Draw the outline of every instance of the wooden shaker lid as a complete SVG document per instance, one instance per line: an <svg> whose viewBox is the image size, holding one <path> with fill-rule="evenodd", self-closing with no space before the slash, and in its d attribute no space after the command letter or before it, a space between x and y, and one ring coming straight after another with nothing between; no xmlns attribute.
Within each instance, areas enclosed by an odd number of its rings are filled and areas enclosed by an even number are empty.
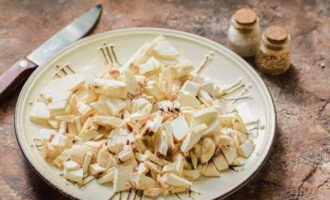
<svg viewBox="0 0 330 200"><path fill-rule="evenodd" d="M256 22L257 18L257 17L256 13L252 10L248 8L243 8L238 10L234 13L233 17L237 23L244 25L252 24Z"/></svg>
<svg viewBox="0 0 330 200"><path fill-rule="evenodd" d="M279 43L283 42L287 39L288 35L288 32L283 28L279 26L271 26L267 28L264 33L266 37L270 42Z"/></svg>

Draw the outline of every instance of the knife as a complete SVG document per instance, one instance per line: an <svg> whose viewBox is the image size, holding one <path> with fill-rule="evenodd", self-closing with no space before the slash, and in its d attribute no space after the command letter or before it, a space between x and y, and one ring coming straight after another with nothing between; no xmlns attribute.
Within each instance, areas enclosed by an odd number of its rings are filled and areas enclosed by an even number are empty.
<svg viewBox="0 0 330 200"><path fill-rule="evenodd" d="M37 67L44 63L46 61L53 55L68 45L78 40L86 35L94 26L97 22L100 16L102 9L102 5L97 5L77 18L38 47L31 53L26 57L24 57L19 60L11 67L7 71L0 75L0 100L4 99L4 98L13 93L13 91L23 83L33 71Z"/></svg>

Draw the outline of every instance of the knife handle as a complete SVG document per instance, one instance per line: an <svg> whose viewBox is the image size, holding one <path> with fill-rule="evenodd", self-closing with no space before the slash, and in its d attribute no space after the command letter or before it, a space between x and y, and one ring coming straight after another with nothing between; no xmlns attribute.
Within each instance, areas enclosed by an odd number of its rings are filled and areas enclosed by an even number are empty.
<svg viewBox="0 0 330 200"><path fill-rule="evenodd" d="M15 64L2 74L0 76L0 100L2 100L7 97L11 94L23 83L24 83L29 76L37 66L37 65L28 59L23 57L18 61Z"/></svg>

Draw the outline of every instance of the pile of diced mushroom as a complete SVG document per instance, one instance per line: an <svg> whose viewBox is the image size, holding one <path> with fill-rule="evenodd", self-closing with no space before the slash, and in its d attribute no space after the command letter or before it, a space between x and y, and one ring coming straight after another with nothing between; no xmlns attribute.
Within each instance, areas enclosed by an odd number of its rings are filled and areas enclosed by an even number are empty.
<svg viewBox="0 0 330 200"><path fill-rule="evenodd" d="M41 90L38 98L33 104L30 117L32 121L44 126L41 130L41 142L40 151L43 157L63 171L63 175L68 181L83 185L94 179L101 184L113 182L113 191L117 192L132 189L143 190L145 196L154 197L187 191L192 185L192 181L197 179L202 175L209 177L219 177L221 172L232 166L241 164L240 157L248 158L254 148L254 143L248 136L246 127L237 112L228 112L223 96L231 89L222 88L200 76L190 62L179 57L178 52L162 35L151 42L145 43L129 61L123 66L111 65L105 73L91 80L86 80L84 74L72 74L54 80Z"/></svg>

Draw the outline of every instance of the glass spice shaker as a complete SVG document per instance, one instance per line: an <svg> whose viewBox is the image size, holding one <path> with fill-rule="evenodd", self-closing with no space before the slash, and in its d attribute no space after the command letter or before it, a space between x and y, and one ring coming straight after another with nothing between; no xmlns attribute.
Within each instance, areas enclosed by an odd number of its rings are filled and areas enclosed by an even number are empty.
<svg viewBox="0 0 330 200"><path fill-rule="evenodd" d="M250 9L246 8L238 9L231 18L230 24L228 32L228 39L229 47L235 52L239 55L243 57L247 57L254 56L257 48L259 44L260 36L260 30L259 19L254 11Z"/></svg>
<svg viewBox="0 0 330 200"><path fill-rule="evenodd" d="M289 69L290 65L290 40L291 40L290 36L286 30L279 26L271 26L266 29L262 35L261 42L257 50L255 59L257 67L262 71L268 74L273 75L277 75L281 74L285 72Z"/></svg>

